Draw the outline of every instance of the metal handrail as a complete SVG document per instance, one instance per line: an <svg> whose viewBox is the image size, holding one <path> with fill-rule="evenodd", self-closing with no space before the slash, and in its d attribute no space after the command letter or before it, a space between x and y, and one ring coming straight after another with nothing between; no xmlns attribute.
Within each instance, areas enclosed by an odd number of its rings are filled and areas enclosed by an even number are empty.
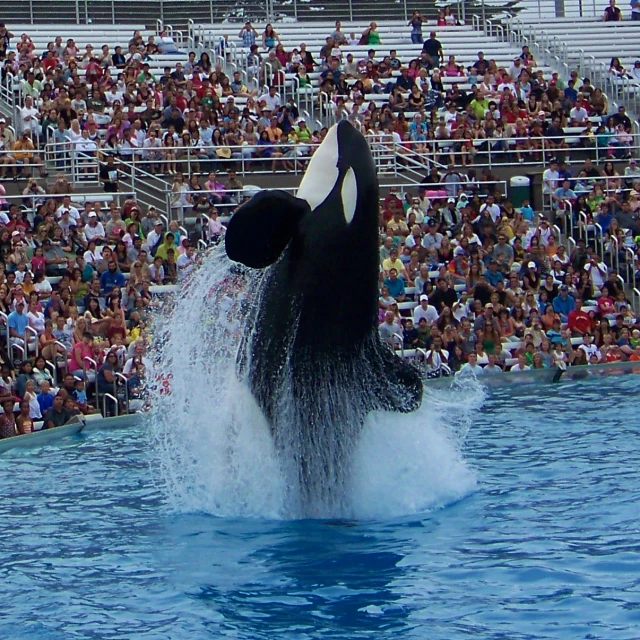
<svg viewBox="0 0 640 640"><path fill-rule="evenodd" d="M39 356L39 336L37 331L31 326L27 325L25 329L25 346L28 354L29 351L30 341L26 334L32 334L35 338L35 357Z"/></svg>
<svg viewBox="0 0 640 640"><path fill-rule="evenodd" d="M13 360L13 351L14 349L18 350L21 353L23 361L25 358L25 350L22 346L16 344L12 345L11 344L10 355L11 353L10 360L13 365L14 358Z"/></svg>
<svg viewBox="0 0 640 640"><path fill-rule="evenodd" d="M609 239L609 251L611 262L611 268L612 268L619 272L619 243L617 239L614 235L611 235Z"/></svg>
<svg viewBox="0 0 640 640"><path fill-rule="evenodd" d="M581 211L579 214L579 219L580 223L579 228L580 232L579 237L583 239L587 244L588 240L588 232L587 228L589 224L587 216L585 212Z"/></svg>
<svg viewBox="0 0 640 640"><path fill-rule="evenodd" d="M628 247L625 247L625 252L626 258L625 262L626 272L626 283L631 287L635 282L635 267L636 255L634 251Z"/></svg>
<svg viewBox="0 0 640 640"><path fill-rule="evenodd" d="M114 374L114 395L118 396L117 395L117 381L119 380L123 382L125 393L125 408L127 415L129 412L129 396L128 379L122 373L116 372Z"/></svg>
<svg viewBox="0 0 640 640"><path fill-rule="evenodd" d="M103 395L102 406L103 410L102 413L103 417L107 417L107 412L106 408L107 398L114 402L115 406L115 416L117 417L119 414L119 409L118 402L118 398L109 393L104 393ZM97 391L96 393L96 398L98 398Z"/></svg>
<svg viewBox="0 0 640 640"><path fill-rule="evenodd" d="M4 321L4 326L6 334L7 355L11 363L13 362L13 358L10 340L10 331L8 323L8 315L3 312L0 312L0 320Z"/></svg>
<svg viewBox="0 0 640 640"><path fill-rule="evenodd" d="M52 377L54 382L54 386L57 386L57 369L56 365L52 362L48 360L45 360L45 366L50 369L52 373Z"/></svg>
<svg viewBox="0 0 640 640"><path fill-rule="evenodd" d="M632 292L633 296L633 299L635 303L634 308L635 313L640 313L640 290L636 287L634 287Z"/></svg>

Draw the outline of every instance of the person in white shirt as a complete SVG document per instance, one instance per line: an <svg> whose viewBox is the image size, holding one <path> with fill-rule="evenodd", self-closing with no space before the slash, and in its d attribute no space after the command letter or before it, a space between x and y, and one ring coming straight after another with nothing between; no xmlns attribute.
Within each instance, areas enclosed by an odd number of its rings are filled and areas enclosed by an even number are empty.
<svg viewBox="0 0 640 640"><path fill-rule="evenodd" d="M584 334L583 339L583 344L579 345L578 349L584 351L587 357L587 361L589 361L591 357L595 355L600 361L601 357L601 353L596 345L592 344L592 338L590 334Z"/></svg>
<svg viewBox="0 0 640 640"><path fill-rule="evenodd" d="M156 162L162 159L164 153L160 150L162 146L161 140L157 136L155 129L152 129L149 133L148 137L145 138L143 144L143 150L142 155L143 159L149 161L149 171L154 174L155 170Z"/></svg>
<svg viewBox="0 0 640 640"><path fill-rule="evenodd" d="M174 39L165 31L161 31L160 35L156 39L156 44L158 51L162 54L174 54L180 52L178 48L175 43Z"/></svg>
<svg viewBox="0 0 640 640"><path fill-rule="evenodd" d="M463 365L457 373L456 376L463 376L470 375L474 376L483 375L484 371L482 367L478 365L477 361L477 357L475 352L470 352L468 356L468 362Z"/></svg>
<svg viewBox="0 0 640 640"><path fill-rule="evenodd" d="M488 364L484 367L483 372L486 375L494 375L503 373L502 369L496 364L496 356L493 354L488 354Z"/></svg>
<svg viewBox="0 0 640 640"><path fill-rule="evenodd" d="M177 260L177 264L180 278L182 279L194 270L196 265L196 257L195 246L188 246L186 252L180 255Z"/></svg>
<svg viewBox="0 0 640 640"><path fill-rule="evenodd" d="M412 200L411 205L406 213L407 220L411 214L414 214L416 218L416 223L419 225L423 224L424 220L424 212L421 206L420 198L414 197Z"/></svg>
<svg viewBox="0 0 640 640"><path fill-rule="evenodd" d="M63 197L62 205L56 210L56 218L59 219L61 218L64 211L68 211L71 219L77 224L80 218L80 213L78 209L71 204L71 197L67 195Z"/></svg>
<svg viewBox="0 0 640 640"><path fill-rule="evenodd" d="M76 143L76 149L80 152L86 156L95 157L98 147L95 141L89 138L89 131L85 129L82 133L81 140Z"/></svg>
<svg viewBox="0 0 640 640"><path fill-rule="evenodd" d="M555 240L555 233L552 227L550 226L548 221L542 216L540 216L538 230L537 228L540 244L545 247L549 244L549 239L553 236Z"/></svg>
<svg viewBox="0 0 640 640"><path fill-rule="evenodd" d="M99 221L96 213L93 210L88 216L88 222L84 229L87 242L96 241L103 241L106 239L106 235L104 227L100 221Z"/></svg>
<svg viewBox="0 0 640 640"><path fill-rule="evenodd" d="M35 136L40 134L40 111L34 106L32 96L26 96L24 106L20 110L20 128L21 132L28 132L33 134Z"/></svg>
<svg viewBox="0 0 640 640"><path fill-rule="evenodd" d="M519 372L526 371L530 369L530 367L526 365L526 359L524 355L518 355L518 363L513 365L510 370L510 372Z"/></svg>
<svg viewBox="0 0 640 640"><path fill-rule="evenodd" d="M604 284L608 276L608 268L604 262L599 262L598 257L593 251L590 256L590 260L585 264L584 269L589 275L592 284L594 288L600 290Z"/></svg>
<svg viewBox="0 0 640 640"><path fill-rule="evenodd" d="M105 95L106 101L108 106L112 108L114 101L120 101L122 104L123 97L123 93L119 91L118 86L115 82L111 87L109 91Z"/></svg>
<svg viewBox="0 0 640 640"><path fill-rule="evenodd" d="M449 354L447 350L442 348L442 338L439 336L433 338L433 343L432 348L427 351L426 356L426 366L432 371L439 371L443 366L448 366Z"/></svg>
<svg viewBox="0 0 640 640"><path fill-rule="evenodd" d="M570 111L570 117L572 126L580 126L585 125L588 119L588 112L583 106L579 106L577 102L576 102L574 107Z"/></svg>
<svg viewBox="0 0 640 640"><path fill-rule="evenodd" d="M493 196L489 195L486 199L486 203L482 204L479 210L481 214L486 208L488 210L494 223L496 223L501 218L501 214L500 207L494 201Z"/></svg>
<svg viewBox="0 0 640 640"><path fill-rule="evenodd" d="M426 318L428 325L434 324L438 318L438 313L434 306L428 304L428 297L426 294L422 294L419 299L420 304L414 309L413 318L414 326L417 326L421 318Z"/></svg>
<svg viewBox="0 0 640 640"><path fill-rule="evenodd" d="M142 153L139 150L140 145L136 136L134 128L130 128L125 131L123 142L121 144L120 151L121 157L126 160L131 160L134 155L138 156Z"/></svg>
<svg viewBox="0 0 640 640"><path fill-rule="evenodd" d="M553 194L558 187L559 175L558 168L558 164L555 160L550 163L549 167L543 173L543 194Z"/></svg>
<svg viewBox="0 0 640 640"><path fill-rule="evenodd" d="M281 105L281 98L277 94L275 86L271 86L268 92L259 97L259 102L263 101L267 104L265 108L269 110L273 114L278 110Z"/></svg>
<svg viewBox="0 0 640 640"><path fill-rule="evenodd" d="M445 124L450 133L457 120L458 116L455 104L451 103L447 111L445 112L444 117Z"/></svg>
<svg viewBox="0 0 640 640"><path fill-rule="evenodd" d="M163 232L163 223L161 220L157 220L154 225L154 228L147 234L146 241L143 245L143 248L149 252L154 248L162 236Z"/></svg>

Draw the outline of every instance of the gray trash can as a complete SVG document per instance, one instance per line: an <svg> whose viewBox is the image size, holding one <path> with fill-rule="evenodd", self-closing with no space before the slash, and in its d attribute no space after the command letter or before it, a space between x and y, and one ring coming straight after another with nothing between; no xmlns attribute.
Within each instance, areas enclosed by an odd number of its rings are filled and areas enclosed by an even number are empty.
<svg viewBox="0 0 640 640"><path fill-rule="evenodd" d="M523 176L514 176L510 179L509 186L509 196L515 208L521 207L525 199L531 201L531 183L530 178Z"/></svg>

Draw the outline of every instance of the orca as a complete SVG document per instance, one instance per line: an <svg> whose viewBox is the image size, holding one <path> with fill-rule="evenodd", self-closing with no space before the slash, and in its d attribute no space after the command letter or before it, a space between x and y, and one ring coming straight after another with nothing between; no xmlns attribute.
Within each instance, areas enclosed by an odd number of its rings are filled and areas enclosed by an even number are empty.
<svg viewBox="0 0 640 640"><path fill-rule="evenodd" d="M280 190L264 190L239 207L229 221L224 243L229 258L250 268L264 270L237 359L240 371L269 424L278 448L290 451L302 496L328 505L336 502L349 472L349 455L368 413L377 410L411 412L421 405L422 383L419 371L399 357L380 339L378 328L379 266L379 202L376 169L367 141L349 122L343 121L332 127L310 161L296 196Z"/></svg>

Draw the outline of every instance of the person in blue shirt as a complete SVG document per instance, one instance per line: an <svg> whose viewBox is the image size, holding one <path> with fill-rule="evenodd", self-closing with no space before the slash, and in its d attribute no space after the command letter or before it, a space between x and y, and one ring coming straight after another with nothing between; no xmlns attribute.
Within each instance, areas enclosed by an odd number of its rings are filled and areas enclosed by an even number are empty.
<svg viewBox="0 0 640 640"><path fill-rule="evenodd" d="M610 210L609 205L605 203L601 203L600 208L596 216L595 221L602 229L603 234L607 232L612 221L614 217Z"/></svg>
<svg viewBox="0 0 640 640"><path fill-rule="evenodd" d="M558 314L562 323L567 323L569 313L575 309L575 299L568 294L568 289L567 285L562 285L559 291L559 295L554 298L552 305L556 314Z"/></svg>
<svg viewBox="0 0 640 640"><path fill-rule="evenodd" d="M575 80L569 80L568 85L564 90L564 95L570 99L573 104L577 99L578 93L575 87Z"/></svg>
<svg viewBox="0 0 640 640"><path fill-rule="evenodd" d="M494 287L500 282L504 281L504 276L502 272L498 270L498 265L497 261L492 259L489 263L489 267L485 273L485 277L488 284Z"/></svg>
<svg viewBox="0 0 640 640"><path fill-rule="evenodd" d="M125 279L123 274L119 271L115 262L110 261L108 264L108 270L102 273L100 277L100 290L103 295L108 295L116 286L121 288L125 286Z"/></svg>
<svg viewBox="0 0 640 640"><path fill-rule="evenodd" d="M36 398L40 408L41 414L44 415L53 405L54 394L51 391L49 382L46 380L42 380L40 384L40 393L37 394Z"/></svg>
<svg viewBox="0 0 640 640"><path fill-rule="evenodd" d="M403 280L398 277L398 273L396 269L392 268L389 272L389 277L385 279L383 284L388 287L389 294L399 302L404 301L405 295L405 286Z"/></svg>
<svg viewBox="0 0 640 640"><path fill-rule="evenodd" d="M530 222L533 220L535 213L533 209L530 204L530 202L528 199L524 199L522 205L520 209L522 215L526 221Z"/></svg>
<svg viewBox="0 0 640 640"><path fill-rule="evenodd" d="M559 318L554 318L552 328L546 332L546 336L552 345L559 343L563 345L563 347L566 346L565 339L562 334L561 327L561 322Z"/></svg>
<svg viewBox="0 0 640 640"><path fill-rule="evenodd" d="M560 187L556 189L552 195L553 205L554 209L563 209L568 208L567 203L571 205L576 201L577 197L576 193L570 188L570 183L568 179L564 179Z"/></svg>
<svg viewBox="0 0 640 640"><path fill-rule="evenodd" d="M24 311L25 305L23 301L19 301L16 306L16 310L12 312L8 315L8 322L9 332L12 344L23 346L25 341L25 334L29 321L27 315Z"/></svg>

